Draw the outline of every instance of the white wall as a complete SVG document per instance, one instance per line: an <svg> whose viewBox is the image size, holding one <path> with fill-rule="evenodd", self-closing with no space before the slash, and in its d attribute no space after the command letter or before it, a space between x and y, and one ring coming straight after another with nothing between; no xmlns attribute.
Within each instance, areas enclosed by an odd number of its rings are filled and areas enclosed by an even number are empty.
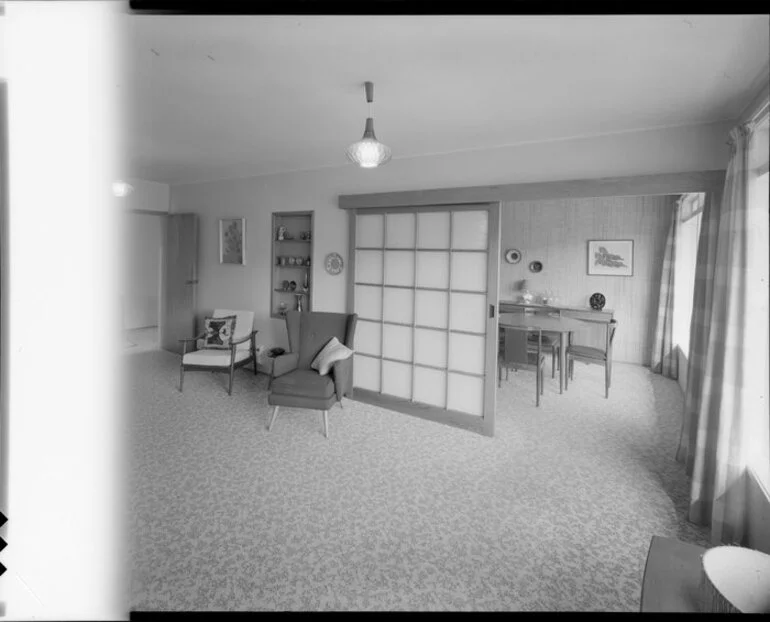
<svg viewBox="0 0 770 622"><path fill-rule="evenodd" d="M171 212L197 212L200 216L199 306L202 313L220 307L254 310L259 344L287 346L283 321L269 319L271 216L272 211L315 210L313 269L314 287L313 309L320 311L345 311L347 270L334 277L323 271L323 258L332 251L342 254L347 266L348 222L346 212L337 207L338 195L361 193L652 174L721 169L727 165L728 149L725 144L732 122L701 126L681 127L555 142L521 145L498 149L394 160L380 169L364 170L352 166L245 179L175 186L171 187ZM224 217L247 217L247 257L245 266L218 264L218 219Z"/></svg>
<svg viewBox="0 0 770 622"><path fill-rule="evenodd" d="M168 184L133 178L125 180L133 187L133 191L123 200L126 208L132 210L141 210L157 212L168 213L170 204L170 188Z"/></svg>

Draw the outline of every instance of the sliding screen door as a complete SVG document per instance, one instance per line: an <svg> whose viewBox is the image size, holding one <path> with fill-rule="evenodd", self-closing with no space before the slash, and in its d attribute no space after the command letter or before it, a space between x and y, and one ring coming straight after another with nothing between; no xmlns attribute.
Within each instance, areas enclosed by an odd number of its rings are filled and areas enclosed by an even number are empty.
<svg viewBox="0 0 770 622"><path fill-rule="evenodd" d="M384 210L356 210L352 222L352 310L359 315L355 344L354 385L358 397L375 394L391 398L390 404L410 404L417 413L430 413L430 417L465 423L476 419L479 428L491 435L493 428L497 337L495 313L498 291L499 232L499 204L445 207L395 208Z"/></svg>

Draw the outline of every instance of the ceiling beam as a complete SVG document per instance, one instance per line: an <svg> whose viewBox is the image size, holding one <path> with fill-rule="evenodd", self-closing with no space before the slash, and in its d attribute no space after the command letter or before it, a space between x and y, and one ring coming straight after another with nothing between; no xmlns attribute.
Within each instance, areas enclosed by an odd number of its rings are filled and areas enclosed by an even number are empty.
<svg viewBox="0 0 770 622"><path fill-rule="evenodd" d="M724 183L725 170L706 171L621 177L479 186L361 194L339 195L338 204L341 209L375 208L405 206L444 205L501 201L505 202L629 196L663 195L713 191Z"/></svg>

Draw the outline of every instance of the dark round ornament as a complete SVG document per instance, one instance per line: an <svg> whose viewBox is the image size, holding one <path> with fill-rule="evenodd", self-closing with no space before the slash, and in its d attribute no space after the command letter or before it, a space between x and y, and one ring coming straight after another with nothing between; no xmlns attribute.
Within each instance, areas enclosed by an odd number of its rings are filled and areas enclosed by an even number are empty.
<svg viewBox="0 0 770 622"><path fill-rule="evenodd" d="M599 293L593 293L590 298L589 303L592 309L600 311L604 308L606 302L604 294Z"/></svg>

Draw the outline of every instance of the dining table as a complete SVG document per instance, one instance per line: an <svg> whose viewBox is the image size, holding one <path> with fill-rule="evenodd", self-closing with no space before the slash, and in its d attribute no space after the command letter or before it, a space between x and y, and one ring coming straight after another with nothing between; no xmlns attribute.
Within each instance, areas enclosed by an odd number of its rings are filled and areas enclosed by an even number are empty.
<svg viewBox="0 0 770 622"><path fill-rule="evenodd" d="M568 344L568 337L570 333L586 329L593 325L589 322L562 316L558 313L500 313L498 320L499 327L510 327L539 329L545 332L560 333L559 359L560 363L559 376L559 392L563 393L565 384L566 356L566 351Z"/></svg>

